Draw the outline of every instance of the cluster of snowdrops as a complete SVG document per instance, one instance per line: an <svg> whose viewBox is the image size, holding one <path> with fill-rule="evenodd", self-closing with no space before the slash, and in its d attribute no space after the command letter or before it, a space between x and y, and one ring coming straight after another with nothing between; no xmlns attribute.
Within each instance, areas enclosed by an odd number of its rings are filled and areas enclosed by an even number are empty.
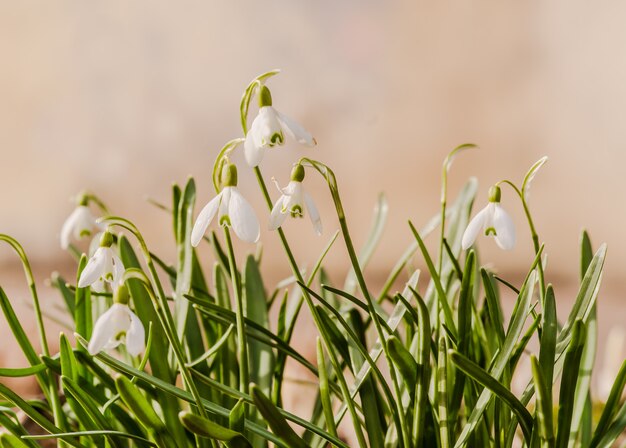
<svg viewBox="0 0 626 448"><path fill-rule="evenodd" d="M268 81L279 72L273 70L254 79L245 90L239 107L243 136L227 142L217 154L211 178L216 194L194 218L195 184L191 178L183 189L173 186L173 207L158 205L172 215L178 259L172 266L150 251L139 230L128 219L112 216L97 195L83 193L61 230L61 246L74 254L79 262L76 283L54 280L74 321L75 349L61 333L59 355L50 354L34 280L23 248L9 236L0 235L22 258L33 298L43 353L38 356L1 288L0 306L31 367L20 369L0 369L0 376L36 376L46 400L30 403L0 383L0 423L8 432L0 435L0 447L35 447L34 438L57 438L59 446L106 446L207 447L316 447L462 447L473 446L609 447L626 428L626 405L620 400L626 383L626 361L621 368L597 418L590 386L597 331L595 308L606 251L604 244L594 253L586 232L581 241L581 282L568 318L557 319L554 288L545 280L545 253L528 206L528 189L547 157L531 166L520 185L505 179L489 188L487 205L471 216L478 182L471 178L454 201L448 204L448 176L454 157L475 145L465 144L454 149L443 162L440 211L420 230L408 222L414 241L391 270L380 291L374 295L363 271L381 240L387 212L386 202L380 198L369 237L359 253L353 244L333 169L310 157L300 158L292 167L288 183L272 196L260 168L265 152L289 144L313 147L318 143L307 129L274 107ZM322 236L322 220L314 201L305 188L305 174L320 174L326 182L340 224L309 273L299 265L282 228L292 218L310 217L314 233ZM491 237L502 250L512 250L516 243L515 224L501 204L504 187L519 199L531 234L534 257L523 283L516 285L481 265L475 242L479 235ZM257 243L262 224L277 232L293 275L268 294L260 269L260 255L248 255L242 266L235 254L230 232L246 243ZM287 360L299 363L316 378L310 416L298 416L283 407L283 390ZM291 343L304 303L309 310L317 331L315 364L299 353ZM351 264L343 289L333 286L323 261L341 234ZM238 189L238 169L253 171L270 213L258 214ZM510 391L512 379L523 357L529 359L533 376L519 398ZM216 255L209 285L195 249L204 240ZM12 411L17 406L47 434L31 435ZM518 298L508 320L502 312L500 287ZM416 254L421 254L430 278L425 287L420 287L420 271L409 267ZM424 237L438 233L434 253L425 246ZM231 155L243 150L246 166L236 166ZM76 245L87 238L92 238L85 255ZM392 292L404 273L408 279L400 292ZM528 346L533 337L541 346L536 356ZM137 239L142 259L136 255L128 237ZM248 117L256 99L259 108L249 127ZM269 309L278 303L277 322L271 322ZM161 278L168 278L172 290L169 296ZM553 389L560 379L560 390L555 403Z"/></svg>

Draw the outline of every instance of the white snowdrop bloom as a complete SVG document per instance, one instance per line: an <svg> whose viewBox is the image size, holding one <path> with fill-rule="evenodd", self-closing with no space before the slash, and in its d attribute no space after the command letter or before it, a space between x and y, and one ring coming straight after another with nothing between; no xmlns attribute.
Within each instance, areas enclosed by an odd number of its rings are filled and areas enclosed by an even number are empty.
<svg viewBox="0 0 626 448"><path fill-rule="evenodd" d="M125 285L121 284L117 289L115 293L114 303L106 312L101 315L95 323L91 339L88 346L88 350L90 354L95 355L101 351L115 348L124 341L129 354L136 356L140 354L145 348L145 330L143 324L136 314L131 311L128 305L129 296L128 291Z"/></svg>
<svg viewBox="0 0 626 448"><path fill-rule="evenodd" d="M247 242L254 243L258 241L260 234L260 225L255 213L251 206L240 193L237 188L237 171L235 165L231 164L224 167L223 176L225 185L220 193L215 197L203 208L199 214L192 230L191 239L192 246L197 247L216 214L218 214L219 225L228 227L232 227L236 235L242 240Z"/></svg>
<svg viewBox="0 0 626 448"><path fill-rule="evenodd" d="M495 186L490 189L489 204L484 208L471 220L464 233L462 239L462 247L465 251L473 244L481 229L486 236L493 236L498 246L504 250L509 250L514 247L516 239L515 229L513 221L509 215L500 204L500 198L501 194L499 186Z"/></svg>
<svg viewBox="0 0 626 448"><path fill-rule="evenodd" d="M69 247L71 239L79 240L83 237L91 235L94 229L98 227L95 218L86 204L82 204L77 206L64 223L62 227L60 238L61 247L65 250Z"/></svg>
<svg viewBox="0 0 626 448"><path fill-rule="evenodd" d="M299 164L294 167L291 176L291 180L287 186L282 189L277 185L282 194L275 204L271 212L270 218L269 229L274 230L281 226L288 215L295 217L303 217L305 210L308 213L314 228L318 235L322 235L322 225L320 215L314 202L308 193L303 189L302 182L304 175L304 167Z"/></svg>
<svg viewBox="0 0 626 448"><path fill-rule="evenodd" d="M262 159L266 149L278 145L284 145L284 132L299 143L309 146L315 146L316 142L312 135L303 127L295 121L276 110L272 105L271 95L267 86L262 86L259 95L259 99L260 107L257 115L254 119L245 139L244 148L245 157L248 164L252 167L258 166Z"/></svg>
<svg viewBox="0 0 626 448"><path fill-rule="evenodd" d="M112 248L113 240L113 236L107 231L101 236L100 246L95 252L93 256L89 259L79 279L78 286L82 288L93 284L101 280L109 283L114 286L120 282L124 273L124 268L121 260Z"/></svg>

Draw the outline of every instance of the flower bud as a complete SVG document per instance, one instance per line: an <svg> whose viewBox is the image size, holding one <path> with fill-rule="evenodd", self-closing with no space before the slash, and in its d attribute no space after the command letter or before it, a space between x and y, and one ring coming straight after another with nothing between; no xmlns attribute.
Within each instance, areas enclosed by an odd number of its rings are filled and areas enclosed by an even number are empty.
<svg viewBox="0 0 626 448"><path fill-rule="evenodd" d="M260 87L259 98L259 107L272 106L272 99L270 91L265 85L264 85Z"/></svg>
<svg viewBox="0 0 626 448"><path fill-rule="evenodd" d="M292 170L291 172L291 176L290 180L297 182L302 182L305 176L305 171L304 167L300 164L296 164Z"/></svg>
<svg viewBox="0 0 626 448"><path fill-rule="evenodd" d="M124 283L121 283L117 288L115 291L113 299L114 303L120 303L118 304L128 305L129 301L130 298L128 289Z"/></svg>
<svg viewBox="0 0 626 448"><path fill-rule="evenodd" d="M111 247L114 241L113 235L107 230L102 235L100 239L100 247Z"/></svg>
<svg viewBox="0 0 626 448"><path fill-rule="evenodd" d="M489 193L489 202L499 203L501 199L501 190L499 186L495 185L490 188Z"/></svg>
<svg viewBox="0 0 626 448"><path fill-rule="evenodd" d="M224 187L233 187L237 186L238 181L237 174L237 169L235 164L227 163L222 169L222 183Z"/></svg>

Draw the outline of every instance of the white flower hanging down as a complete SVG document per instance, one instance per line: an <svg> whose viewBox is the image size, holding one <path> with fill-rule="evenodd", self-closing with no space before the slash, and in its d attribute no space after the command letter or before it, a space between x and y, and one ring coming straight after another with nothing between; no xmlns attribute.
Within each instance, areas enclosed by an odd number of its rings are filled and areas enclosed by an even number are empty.
<svg viewBox="0 0 626 448"><path fill-rule="evenodd" d="M291 175L291 179L288 185L283 190L277 185L282 194L275 204L271 212L269 227L270 230L276 230L281 226L288 215L295 217L303 217L305 209L309 215L315 231L318 235L322 235L322 225L320 215L315 204L309 194L303 188L302 183L305 173L304 167L298 163L293 169Z"/></svg>
<svg viewBox="0 0 626 448"><path fill-rule="evenodd" d="M93 230L97 228L96 219L91 212L84 199L81 199L79 204L65 221L62 227L60 238L61 247L65 250L69 247L71 239L79 240L83 237L92 235Z"/></svg>
<svg viewBox="0 0 626 448"><path fill-rule="evenodd" d="M465 250L471 247L479 233L482 230L486 236L493 236L498 246L504 250L509 250L514 247L516 239L515 229L513 221L509 215L500 204L501 192L500 187L494 185L489 192L489 204L484 208L471 220L464 233L462 239L462 248Z"/></svg>
<svg viewBox="0 0 626 448"><path fill-rule="evenodd" d="M312 135L298 123L276 110L272 105L272 99L269 89L265 86L260 86L259 101L260 108L246 136L244 146L245 158L250 167L255 167L259 165L264 155L266 149L278 145L284 145L284 132L299 143L309 146L315 146L316 142Z"/></svg>
<svg viewBox="0 0 626 448"><path fill-rule="evenodd" d="M145 330L141 321L136 314L131 311L128 305L129 299L129 294L127 288L124 284L120 284L115 291L114 296L114 303L106 312L101 315L95 323L91 339L88 346L88 350L90 354L94 355L103 350L107 350L115 348L124 341L128 352L133 356L138 356L145 348Z"/></svg>
<svg viewBox="0 0 626 448"><path fill-rule="evenodd" d="M112 247L113 241L113 235L107 231L102 234L100 241L100 246L89 260L81 274L79 279L78 286L82 288L93 284L101 280L114 286L121 281L124 272L124 268L121 260L114 251Z"/></svg>
<svg viewBox="0 0 626 448"><path fill-rule="evenodd" d="M222 177L224 186L221 192L206 205L200 212L192 230L191 239L192 246L197 247L216 214L218 214L218 220L220 225L228 227L232 227L236 235L242 240L247 242L254 243L258 241L260 234L260 227L259 222L251 206L240 193L237 188L237 170L235 164L227 164L223 169Z"/></svg>

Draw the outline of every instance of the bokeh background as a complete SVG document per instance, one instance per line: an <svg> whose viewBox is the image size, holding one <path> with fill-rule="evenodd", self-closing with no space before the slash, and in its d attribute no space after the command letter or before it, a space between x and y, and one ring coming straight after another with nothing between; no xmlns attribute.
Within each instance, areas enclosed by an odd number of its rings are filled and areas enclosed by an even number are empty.
<svg viewBox="0 0 626 448"><path fill-rule="evenodd" d="M0 2L0 163L0 231L21 240L34 265L45 298L56 296L44 281L54 269L70 275L75 267L59 246L59 229L73 207L71 198L85 188L97 193L113 211L137 223L152 249L174 260L168 216L145 201L146 196L168 204L171 182L183 183L190 174L197 179L199 207L213 195L210 178L214 157L224 142L241 134L237 109L242 91L253 76L277 67L284 71L269 83L276 107L311 129L319 144L315 149L300 149L293 142L267 156L263 163L264 173L286 183L291 163L304 154L323 160L335 169L357 245L364 240L378 193L386 192L390 208L388 227L382 244L366 272L374 281L383 277L411 240L407 218L421 226L438 210L441 162L448 152L461 143L474 142L481 148L458 156L450 176L450 195L454 197L468 177L476 176L480 183L478 207L485 201L489 185L504 178L519 182L530 165L545 154L550 160L534 181L531 207L541 239L546 243L549 257L548 278L555 283L560 306L565 313L578 284L578 241L582 227L589 229L595 245L607 241L609 252L599 310L603 342L609 329L624 324L626 247L625 168L626 156L626 4L604 1L502 2L480 1L455 3L394 0L294 1L124 1L90 2L64 0L53 2ZM504 254L489 239L479 242L483 259L511 278L522 277L532 258L532 246L520 205L509 189L504 191L503 202L518 223L518 246ZM321 210L326 231L322 238L315 237L307 221L289 223L286 230L300 263L311 266L337 225L330 199L321 182L311 177L310 188ZM0 284L19 301L27 298L14 254L4 247L0 251ZM263 232L264 267L272 280L289 275L275 234ZM240 187L259 213L265 208L250 172L240 167ZM348 268L339 244L328 259L338 280ZM2 342L0 363L10 367L21 362L8 342ZM239 244L241 254L256 248ZM4 326L3 341L11 340Z"/></svg>

